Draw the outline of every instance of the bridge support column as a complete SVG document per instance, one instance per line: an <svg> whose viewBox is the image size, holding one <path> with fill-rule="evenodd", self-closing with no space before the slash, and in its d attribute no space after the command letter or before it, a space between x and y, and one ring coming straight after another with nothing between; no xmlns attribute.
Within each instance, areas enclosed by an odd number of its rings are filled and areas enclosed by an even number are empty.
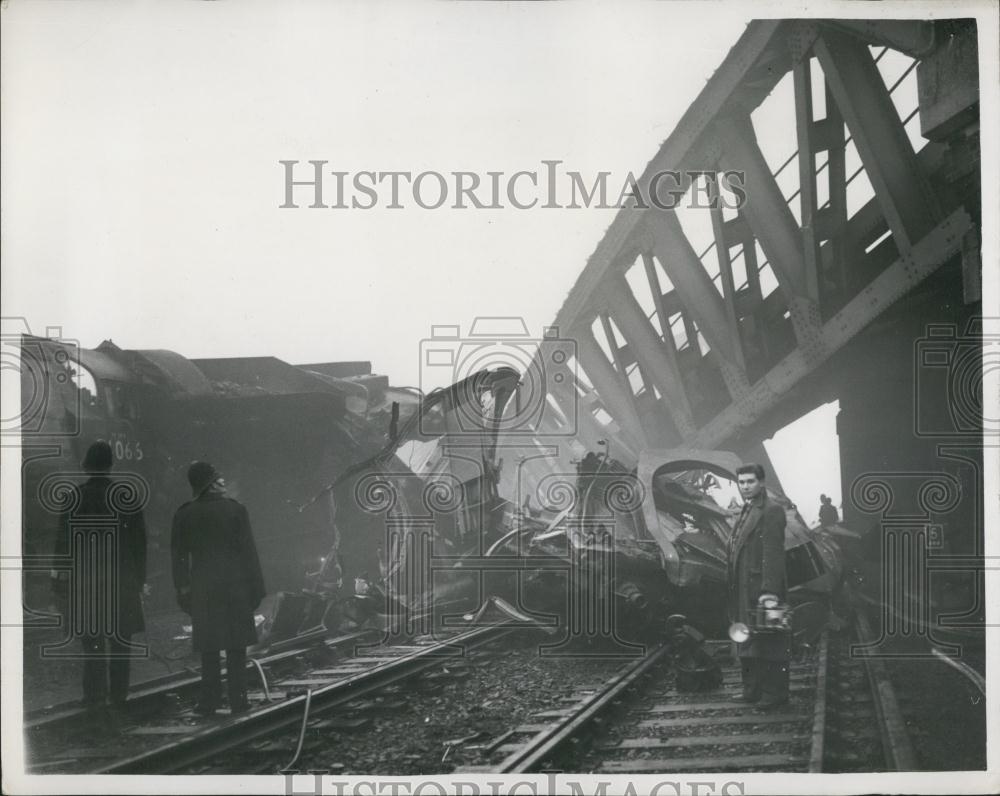
<svg viewBox="0 0 1000 796"><path fill-rule="evenodd" d="M844 523L863 535L864 567L873 587L881 586L883 596L902 595L902 602L891 606L895 617L918 599L931 621L975 628L982 609L982 573L975 561L983 552L982 441L966 420L982 415L981 344L967 323L981 307L962 304L962 287L953 270L933 276L917 295L891 309L829 365L839 368L840 412L837 421L841 467ZM886 556L886 537L902 528L923 546L908 565ZM924 579L924 568L949 570Z"/></svg>

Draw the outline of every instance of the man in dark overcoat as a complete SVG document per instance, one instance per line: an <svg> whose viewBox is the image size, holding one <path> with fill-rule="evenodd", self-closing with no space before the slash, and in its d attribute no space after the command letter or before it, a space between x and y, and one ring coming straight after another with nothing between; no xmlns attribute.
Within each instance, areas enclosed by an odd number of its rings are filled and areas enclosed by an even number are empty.
<svg viewBox="0 0 1000 796"><path fill-rule="evenodd" d="M248 709L246 690L246 647L257 642L254 613L266 593L261 569L247 511L242 504L226 496L224 480L211 464L195 461L188 470L188 479L195 498L178 509L173 520L171 541L174 583L179 605L192 617L194 650L201 653L202 665L201 696L196 710L203 715L212 714L221 704L220 650L226 650L227 686L230 709L234 714Z"/></svg>
<svg viewBox="0 0 1000 796"><path fill-rule="evenodd" d="M70 507L62 516L62 526L55 545L55 556L71 565L71 569L52 570L52 590L64 606L72 637L80 638L84 651L83 682L83 702L87 708L100 708L110 701L112 707L123 707L128 697L130 669L131 636L145 629L142 600L146 577L146 527L141 507L147 493L143 484L125 479L111 479L112 449L106 441L98 440L88 448L81 466L90 477L82 484L75 487Z"/></svg>
<svg viewBox="0 0 1000 796"><path fill-rule="evenodd" d="M820 496L821 504L819 511L819 520L822 526L829 526L838 524L839 520L839 514L836 508L832 503L832 499L828 497L825 494Z"/></svg>
<svg viewBox="0 0 1000 796"><path fill-rule="evenodd" d="M769 500L766 492L764 468L758 464L747 464L737 468L737 482L744 504L730 540L728 560L729 570L729 604L731 621L749 623L750 611L760 606L784 602L786 589L784 541L786 522L784 508ZM754 633L749 640L739 645L743 687L742 701L761 703L761 707L772 708L788 701L788 666L790 655L790 634L786 632Z"/></svg>

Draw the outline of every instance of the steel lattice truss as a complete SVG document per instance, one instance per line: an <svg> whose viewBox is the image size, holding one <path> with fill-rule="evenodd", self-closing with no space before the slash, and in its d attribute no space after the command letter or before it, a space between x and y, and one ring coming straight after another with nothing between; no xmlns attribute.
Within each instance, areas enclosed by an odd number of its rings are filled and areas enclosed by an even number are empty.
<svg viewBox="0 0 1000 796"><path fill-rule="evenodd" d="M575 340L577 361L549 383L550 398L562 411L547 414L540 435L565 433L568 428L587 449L607 439L623 458L635 461L642 449L661 447L714 448L734 439L897 300L960 251L969 259L978 254L978 234L968 196L978 193L978 164L973 187L954 181L955 140L924 129L933 122L923 94L938 74L921 75L920 116L916 102L917 72L953 68L931 60L943 47L958 48L961 40L942 42L943 31L923 21L781 21L752 22L637 181L644 191L655 174L668 170L685 176L681 188L716 198L725 187L717 175L730 170L744 173L748 201L738 209L621 209L553 321L561 337ZM757 115L785 97L784 118L794 128L798 151L770 160L761 149L770 142L756 133ZM691 214L708 231L707 244L693 240ZM967 91L976 91L974 69L971 78L951 75ZM859 186L868 190L851 208L851 192ZM912 108L902 107L908 89Z"/></svg>

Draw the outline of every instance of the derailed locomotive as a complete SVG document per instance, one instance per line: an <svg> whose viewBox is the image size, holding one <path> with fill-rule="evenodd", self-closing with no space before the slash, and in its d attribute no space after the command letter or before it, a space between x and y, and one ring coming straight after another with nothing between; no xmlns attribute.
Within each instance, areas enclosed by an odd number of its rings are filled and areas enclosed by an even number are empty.
<svg viewBox="0 0 1000 796"><path fill-rule="evenodd" d="M114 472L133 486L146 515L149 550L148 577L154 606L173 607L174 590L170 578L169 534L173 512L191 497L184 472L192 459L209 459L226 477L229 492L248 506L270 589L299 589L307 563L330 546L327 518L299 510L314 493L353 464L383 447L393 403L406 415L416 407L416 394L391 388L386 377L371 374L368 362L291 364L272 357L191 359L167 350L124 350L107 340L95 349L80 348L74 341L20 334L5 338L5 355L17 360L21 383L21 410L15 430L20 436L22 467L22 558L26 612L37 615L50 602L49 571L61 564L52 558L65 507L60 501L65 485L84 480L80 464L84 451L96 438L109 441L115 458ZM28 626L37 620L27 615Z"/></svg>

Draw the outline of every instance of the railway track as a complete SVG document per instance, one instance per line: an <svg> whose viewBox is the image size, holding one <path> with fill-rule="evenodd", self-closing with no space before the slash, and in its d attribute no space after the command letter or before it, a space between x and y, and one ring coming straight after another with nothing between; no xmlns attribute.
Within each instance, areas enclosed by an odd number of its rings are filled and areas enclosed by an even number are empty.
<svg viewBox="0 0 1000 796"><path fill-rule="evenodd" d="M331 638L324 632L303 635L285 640L270 647L266 655L247 659L248 683L261 683L260 676L266 667L280 667L291 664L305 656L314 656L330 653L334 654L374 636L374 631L355 632ZM167 694L182 698L193 696L200 682L200 672L195 667L182 670L134 684L130 690L127 707L129 713L142 713L156 710ZM26 711L24 719L24 730L35 733L48 727L65 727L77 722L86 722L93 717L78 699Z"/></svg>
<svg viewBox="0 0 1000 796"><path fill-rule="evenodd" d="M815 758L814 741L817 737L816 697L824 677L826 645L822 644L816 653L792 662L790 669L790 698L788 704L772 712L764 712L755 705L733 701L741 691L739 664L731 655L728 644L718 644L713 651L722 666L723 684L712 692L683 693L673 689L673 678L665 678L644 693L646 705L634 713L635 723L616 737L600 745L601 770L610 772L741 771L809 771Z"/></svg>
<svg viewBox="0 0 1000 796"><path fill-rule="evenodd" d="M824 633L816 646L806 648L790 663L790 703L771 711L734 700L741 690L738 662L728 641L707 641L706 648L722 667L723 683L713 691L679 692L668 646L649 647L644 657L625 662L609 677L607 668L579 680L546 707L519 713L519 724L446 742L444 765L452 746L473 739L456 770L507 773L559 770L647 773L721 771L846 772L917 770L928 766L911 740L913 700L898 697L891 682L892 666L879 658L851 654L874 638L862 613L848 630ZM319 732L347 732L363 739L372 722L366 711L398 716L415 677L437 667L461 670L465 651L491 642L516 629L508 624L478 627L446 639L428 638L407 645L371 645L350 656L364 639L357 634L279 650L258 662L259 688L250 695L255 707L248 715L198 719L192 712L196 676L175 676L139 689L121 726L107 736L89 735L78 710L56 708L30 716L26 724L30 765L38 773L271 773L294 769L299 759L330 759ZM940 655L928 655L926 665L940 678L962 676L977 695L975 671ZM474 693L454 683L456 672L432 673L421 688L446 689L458 707ZM302 753L307 734L313 747Z"/></svg>
<svg viewBox="0 0 1000 796"><path fill-rule="evenodd" d="M730 642L706 642L706 646L723 668L723 684L711 692L687 693L676 691L667 647L653 647L643 659L627 664L601 688L584 697L557 716L537 716L550 721L517 728L517 732L536 731L519 744L507 744L496 751L508 753L500 762L472 769L511 773L558 769L635 773L686 771L757 770L810 770L817 722L813 705L825 658L825 645L815 654L792 664L791 678L792 690L789 706L769 715L748 704L732 701L740 689L739 665L730 655Z"/></svg>
<svg viewBox="0 0 1000 796"><path fill-rule="evenodd" d="M59 708L31 717L25 724L29 771L36 773L170 773L211 771L213 762L234 755L255 757L245 772L279 771L283 766L260 751L272 737L298 731L300 751L306 725L319 715L445 663L462 658L467 650L495 640L512 631L513 627L501 624L480 627L442 639L427 639L417 644L360 646L360 633L331 640L319 646L292 648L259 661L260 688L250 692L251 710L235 717L222 712L206 719L193 713L197 677L170 678L143 689L129 700L127 714L117 718L113 727L98 732L83 711L74 707ZM341 657L331 665L303 665L304 656L342 652L357 648L360 654ZM264 675L265 667L272 668L272 678ZM296 762L285 758L288 769ZM283 664L289 668L275 675Z"/></svg>
<svg viewBox="0 0 1000 796"><path fill-rule="evenodd" d="M790 663L790 702L770 712L735 699L741 691L740 669L729 642L706 642L707 648L722 668L723 684L710 692L678 692L666 648L653 648L642 660L628 664L601 687L582 695L564 710L536 715L535 720L512 730L505 744L493 747L494 761L464 770L512 773L552 770L601 771L611 773L645 773L741 771L826 772L914 770L914 754L895 692L879 660L850 657L851 644L871 638L863 617L850 633L824 633L816 647L809 648Z"/></svg>

